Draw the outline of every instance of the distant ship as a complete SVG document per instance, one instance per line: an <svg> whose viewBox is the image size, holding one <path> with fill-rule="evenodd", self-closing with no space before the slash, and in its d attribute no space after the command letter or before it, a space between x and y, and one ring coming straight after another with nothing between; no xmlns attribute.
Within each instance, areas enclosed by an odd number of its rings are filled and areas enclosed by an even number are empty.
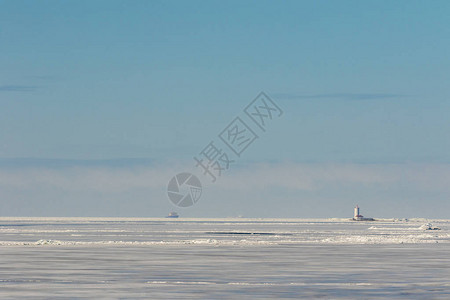
<svg viewBox="0 0 450 300"><path fill-rule="evenodd" d="M165 217L167 218L178 218L179 216L177 212L170 212L168 216Z"/></svg>
<svg viewBox="0 0 450 300"><path fill-rule="evenodd" d="M360 209L358 205L356 205L356 207L354 209L354 216L352 220L355 221L376 221L372 218L366 218L362 215L360 213Z"/></svg>

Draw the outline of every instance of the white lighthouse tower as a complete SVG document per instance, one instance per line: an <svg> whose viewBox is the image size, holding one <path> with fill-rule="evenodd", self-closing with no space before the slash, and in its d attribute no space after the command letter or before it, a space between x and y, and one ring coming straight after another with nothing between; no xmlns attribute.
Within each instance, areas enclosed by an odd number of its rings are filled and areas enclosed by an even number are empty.
<svg viewBox="0 0 450 300"><path fill-rule="evenodd" d="M360 209L358 205L356 205L354 209L354 216L352 220L357 221L376 221L372 218L366 218L362 215L360 213Z"/></svg>
<svg viewBox="0 0 450 300"><path fill-rule="evenodd" d="M360 215L359 207L357 204L356 207L354 209L354 219L356 219L361 216Z"/></svg>

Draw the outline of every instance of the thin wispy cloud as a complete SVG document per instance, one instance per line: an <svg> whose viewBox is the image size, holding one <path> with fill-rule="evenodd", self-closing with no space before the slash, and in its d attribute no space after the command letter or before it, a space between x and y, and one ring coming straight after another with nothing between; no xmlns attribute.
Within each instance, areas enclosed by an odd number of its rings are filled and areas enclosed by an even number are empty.
<svg viewBox="0 0 450 300"><path fill-rule="evenodd" d="M0 92L32 92L37 90L39 88L35 86L23 85L0 85Z"/></svg>
<svg viewBox="0 0 450 300"><path fill-rule="evenodd" d="M331 186L352 186L356 185L388 188L399 185L408 186L412 189L436 190L449 192L450 164L294 164L274 163L276 164L257 164L237 169L228 174L224 174L213 186L223 190L246 190L250 191L266 188L284 188L296 190L302 190L319 191ZM159 189L165 190L168 181L176 171L178 167L152 166L128 166L116 167L100 166L94 165L67 166L61 168L38 166L11 168L0 168L0 187L7 188L16 187L22 189L51 187L71 191L78 190L108 193L138 188ZM199 177L207 186L211 179L206 177ZM183 169L190 169L188 164Z"/></svg>
<svg viewBox="0 0 450 300"><path fill-rule="evenodd" d="M314 94L306 94L304 95L300 94L286 93L273 93L272 96L277 99L282 99L293 100L297 99L301 100L316 99L329 99L352 100L374 100L378 99L399 98L406 97L407 95L387 93L336 93Z"/></svg>
<svg viewBox="0 0 450 300"><path fill-rule="evenodd" d="M31 79L44 80L54 80L58 78L58 77L50 75L32 75L25 77Z"/></svg>

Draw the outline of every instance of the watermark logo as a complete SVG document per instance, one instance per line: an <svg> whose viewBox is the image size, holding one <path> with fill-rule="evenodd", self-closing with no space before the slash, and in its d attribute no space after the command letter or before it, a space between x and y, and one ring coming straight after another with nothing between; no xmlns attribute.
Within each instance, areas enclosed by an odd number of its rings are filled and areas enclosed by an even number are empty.
<svg viewBox="0 0 450 300"><path fill-rule="evenodd" d="M202 191L202 186L200 180L194 175L190 173L180 173L175 176L169 181L167 190L170 201L175 205L181 207L186 207L191 206L196 203L199 199L201 195Z"/></svg>
<svg viewBox="0 0 450 300"><path fill-rule="evenodd" d="M195 162L195 167L197 168L214 183L223 173L229 169L231 164L235 162L259 137L257 133L261 134L265 133L268 125L276 118L280 117L283 113L279 106L262 91L255 99L246 106L242 113L233 119L218 135L216 140L212 140L193 158ZM172 178L169 182L168 187L168 193L169 199L175 206L182 207L188 207L194 205L200 198L202 191L202 187L199 179L191 173L180 173Z"/></svg>

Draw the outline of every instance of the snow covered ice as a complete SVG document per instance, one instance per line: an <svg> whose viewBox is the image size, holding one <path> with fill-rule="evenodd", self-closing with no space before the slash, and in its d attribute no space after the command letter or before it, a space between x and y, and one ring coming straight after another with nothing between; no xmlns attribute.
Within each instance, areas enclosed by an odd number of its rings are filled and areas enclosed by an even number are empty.
<svg viewBox="0 0 450 300"><path fill-rule="evenodd" d="M122 298L163 299L238 299L242 298L269 299L322 297L327 298L450 298L450 259L448 254L450 243L450 220L384 220L373 222L353 222L346 219L181 219L174 220L151 218L0 218L0 298L43 299L79 298L100 299ZM431 226L442 230L426 230Z"/></svg>

